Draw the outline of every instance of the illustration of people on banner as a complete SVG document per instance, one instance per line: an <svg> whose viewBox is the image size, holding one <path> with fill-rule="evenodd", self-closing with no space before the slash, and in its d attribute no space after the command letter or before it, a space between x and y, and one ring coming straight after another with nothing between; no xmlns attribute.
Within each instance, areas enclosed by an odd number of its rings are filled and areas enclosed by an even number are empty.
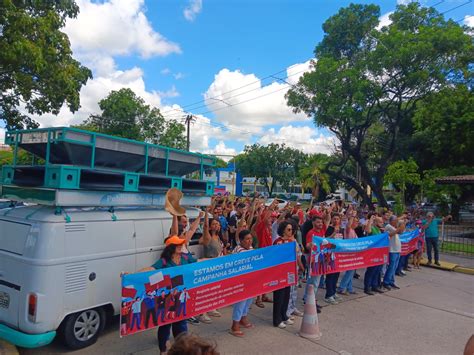
<svg viewBox="0 0 474 355"><path fill-rule="evenodd" d="M414 229L414 230L400 234L399 238L401 243L402 248L401 251L401 255L404 256L410 254L422 246L419 245L421 236L420 235L420 230L418 229Z"/></svg>
<svg viewBox="0 0 474 355"><path fill-rule="evenodd" d="M311 261L311 272L312 276L329 274L384 264L388 261L389 245L388 235L385 233L358 239L332 239L313 236L313 245Z"/></svg>
<svg viewBox="0 0 474 355"><path fill-rule="evenodd" d="M295 243L287 243L281 245L264 248L207 260L201 262L157 270L122 275L122 284L121 335L124 336L165 324L172 323L266 293L296 284L296 263Z"/></svg>

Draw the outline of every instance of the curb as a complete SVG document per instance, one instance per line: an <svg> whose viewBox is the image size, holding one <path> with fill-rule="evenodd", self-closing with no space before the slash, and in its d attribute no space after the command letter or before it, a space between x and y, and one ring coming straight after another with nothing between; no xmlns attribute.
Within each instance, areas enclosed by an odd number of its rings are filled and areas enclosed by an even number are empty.
<svg viewBox="0 0 474 355"><path fill-rule="evenodd" d="M472 275L474 275L474 269L472 268L460 266L461 265L446 262L440 261L440 266L434 265L436 264L427 265L427 260L423 258L420 264L426 267L430 267L436 269L451 271L467 274Z"/></svg>
<svg viewBox="0 0 474 355"><path fill-rule="evenodd" d="M472 275L474 275L474 269L466 267L458 266L456 266L454 270L456 272Z"/></svg>
<svg viewBox="0 0 474 355"><path fill-rule="evenodd" d="M16 346L13 345L3 340L0 340L0 355L18 355L19 353L16 347Z"/></svg>

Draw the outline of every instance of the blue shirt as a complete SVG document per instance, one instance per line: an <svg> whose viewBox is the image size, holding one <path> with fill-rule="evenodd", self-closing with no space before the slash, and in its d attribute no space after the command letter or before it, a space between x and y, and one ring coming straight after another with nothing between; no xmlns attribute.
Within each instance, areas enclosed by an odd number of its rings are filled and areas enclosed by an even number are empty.
<svg viewBox="0 0 474 355"><path fill-rule="evenodd" d="M145 304L147 309L154 309L155 306L155 302L153 297L146 297L146 299L145 297L143 301Z"/></svg>
<svg viewBox="0 0 474 355"><path fill-rule="evenodd" d="M425 231L425 237L428 238L437 238L439 237L438 226L441 222L441 219L437 218L434 218L428 226ZM427 220L423 220L423 224L427 224Z"/></svg>
<svg viewBox="0 0 474 355"><path fill-rule="evenodd" d="M228 224L227 219L223 216L219 216L219 223L220 221L222 231L225 232L228 228Z"/></svg>
<svg viewBox="0 0 474 355"><path fill-rule="evenodd" d="M152 266L153 268L158 269L166 268L171 267L178 266L172 260L168 261L167 261L163 259L158 259ZM180 265L183 265L192 263L196 262L196 258L195 260L190 254L181 254L181 261Z"/></svg>

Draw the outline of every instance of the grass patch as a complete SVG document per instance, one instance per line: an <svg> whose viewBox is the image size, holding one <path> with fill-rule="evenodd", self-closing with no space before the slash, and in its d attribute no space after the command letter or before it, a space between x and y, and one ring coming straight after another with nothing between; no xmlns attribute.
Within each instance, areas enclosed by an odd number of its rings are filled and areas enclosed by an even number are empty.
<svg viewBox="0 0 474 355"><path fill-rule="evenodd" d="M461 252L470 254L474 254L474 244L465 244L447 241L442 243L441 247L441 251L448 252Z"/></svg>

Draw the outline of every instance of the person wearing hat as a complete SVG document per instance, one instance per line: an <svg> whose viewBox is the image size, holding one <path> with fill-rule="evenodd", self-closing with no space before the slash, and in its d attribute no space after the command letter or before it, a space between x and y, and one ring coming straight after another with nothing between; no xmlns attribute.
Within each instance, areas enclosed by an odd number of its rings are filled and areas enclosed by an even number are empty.
<svg viewBox="0 0 474 355"><path fill-rule="evenodd" d="M176 235L172 236L167 238L165 242L165 247L160 257L152 266L139 270L139 272L148 271L178 266L197 262L190 254L184 254L182 251L183 245L187 242ZM162 325L159 327L157 336L159 348L161 353L166 353L167 349L167 342L170 336L170 332L173 328L173 334L175 337L184 332L187 332L187 320L181 320L170 324Z"/></svg>

